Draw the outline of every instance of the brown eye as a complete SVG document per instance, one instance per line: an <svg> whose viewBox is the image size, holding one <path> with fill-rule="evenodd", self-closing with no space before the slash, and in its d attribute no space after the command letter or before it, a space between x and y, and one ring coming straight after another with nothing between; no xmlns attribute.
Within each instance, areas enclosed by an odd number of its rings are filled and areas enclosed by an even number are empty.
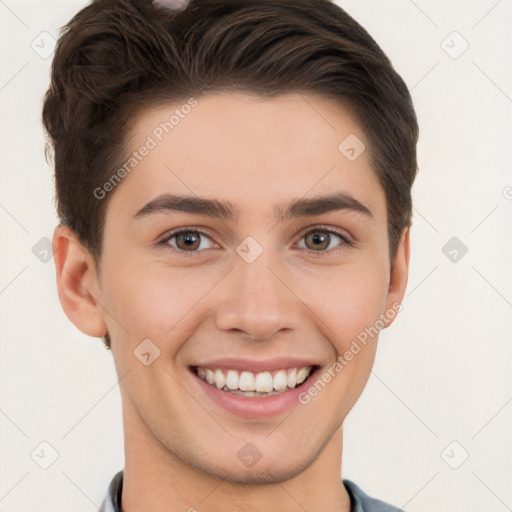
<svg viewBox="0 0 512 512"><path fill-rule="evenodd" d="M305 236L306 246L313 250L325 250L329 246L330 240L330 236L328 233L321 231L313 231Z"/></svg>
<svg viewBox="0 0 512 512"><path fill-rule="evenodd" d="M160 245L170 246L172 250L183 253L188 253L192 254L201 252L205 249L213 248L216 245L206 233L198 230L182 229L182 230L169 233L164 239L159 242Z"/></svg>
<svg viewBox="0 0 512 512"><path fill-rule="evenodd" d="M174 235L176 240L176 244L179 249L184 250L195 250L199 247L200 243L200 239L201 235L197 232L191 231L184 231Z"/></svg>
<svg viewBox="0 0 512 512"><path fill-rule="evenodd" d="M341 235L327 229L314 229L302 237L306 249L317 252L328 252L334 247L329 247L333 241L339 240L337 246L350 245L349 241Z"/></svg>

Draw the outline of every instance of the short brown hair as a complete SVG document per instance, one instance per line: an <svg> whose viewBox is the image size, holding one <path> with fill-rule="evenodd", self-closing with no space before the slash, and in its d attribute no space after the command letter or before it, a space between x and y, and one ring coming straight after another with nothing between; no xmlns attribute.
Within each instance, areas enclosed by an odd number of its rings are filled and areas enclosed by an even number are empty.
<svg viewBox="0 0 512 512"><path fill-rule="evenodd" d="M175 13L156 7L148 0L95 0L79 12L62 30L52 64L51 83L43 107L43 124L49 136L47 155L53 148L57 210L62 222L70 226L99 263L106 209L109 197L99 201L93 194L123 162L131 120L138 111L154 105L175 102L217 91L253 92L265 98L293 92L314 94L331 99L348 101L368 139L372 167L384 189L387 203L390 257L393 261L403 229L410 225L412 214L411 188L417 171L416 152L418 126L409 91L387 57L366 30L337 5L327 0L192 0L184 11Z"/></svg>

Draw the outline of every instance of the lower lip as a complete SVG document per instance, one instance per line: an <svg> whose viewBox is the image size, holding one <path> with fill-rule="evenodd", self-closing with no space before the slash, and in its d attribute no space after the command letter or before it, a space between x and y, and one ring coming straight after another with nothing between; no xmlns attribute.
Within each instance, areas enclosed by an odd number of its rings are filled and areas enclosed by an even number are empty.
<svg viewBox="0 0 512 512"><path fill-rule="evenodd" d="M213 401L231 413L246 419L253 419L270 418L286 412L300 403L298 398L301 393L307 392L309 388L316 380L315 376L319 370L317 367L303 384L293 389L279 393L279 394L266 397L246 397L229 392L223 391L215 387L210 385L197 376L192 369L191 372L193 376L208 397Z"/></svg>

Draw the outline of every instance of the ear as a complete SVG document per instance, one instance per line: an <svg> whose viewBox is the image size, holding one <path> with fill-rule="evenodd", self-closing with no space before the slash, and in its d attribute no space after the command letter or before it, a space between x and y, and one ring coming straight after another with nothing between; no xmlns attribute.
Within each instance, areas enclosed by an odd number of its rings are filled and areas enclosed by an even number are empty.
<svg viewBox="0 0 512 512"><path fill-rule="evenodd" d="M390 278L386 300L386 307L383 320L385 323L385 327L389 327L395 319L404 296L408 280L408 275L410 256L410 227L406 227L403 232L397 249L395 258L390 267Z"/></svg>
<svg viewBox="0 0 512 512"><path fill-rule="evenodd" d="M80 242L77 236L68 226L60 225L55 228L53 238L54 256L58 294L62 307L67 317L80 331L91 336L100 337L106 333L107 328L103 318L103 309L100 304L101 292L94 259L90 253Z"/></svg>

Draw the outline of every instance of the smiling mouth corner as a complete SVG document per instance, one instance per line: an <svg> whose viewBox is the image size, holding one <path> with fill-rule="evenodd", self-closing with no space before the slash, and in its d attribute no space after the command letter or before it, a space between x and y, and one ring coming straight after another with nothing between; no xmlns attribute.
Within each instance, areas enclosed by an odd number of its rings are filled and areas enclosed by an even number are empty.
<svg viewBox="0 0 512 512"><path fill-rule="evenodd" d="M199 378L209 385L222 391L248 397L261 397L272 396L293 390L304 385L309 379L320 367L319 365L312 365L303 367L287 368L276 370L259 372L255 373L250 371L230 369L210 368L199 366L190 366L189 368L195 376Z"/></svg>

